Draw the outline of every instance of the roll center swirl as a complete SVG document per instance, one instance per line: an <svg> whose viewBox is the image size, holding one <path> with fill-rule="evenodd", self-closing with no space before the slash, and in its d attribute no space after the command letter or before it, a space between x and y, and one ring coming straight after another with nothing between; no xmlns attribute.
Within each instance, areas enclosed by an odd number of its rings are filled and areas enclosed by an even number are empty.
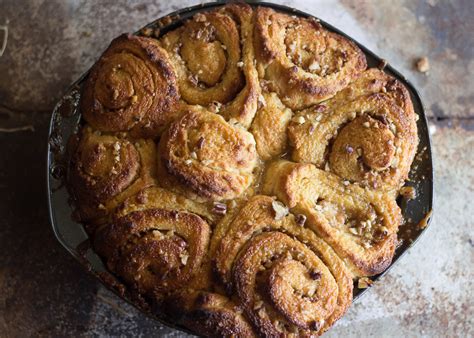
<svg viewBox="0 0 474 338"><path fill-rule="evenodd" d="M257 159L255 141L252 135L243 129L228 123L219 115L202 110L200 111L190 111L179 120L173 123L160 141L159 150L160 157L159 168L164 177L166 182L173 182L174 188L178 191L186 191L192 193L197 200L218 200L234 198L242 194L253 180L253 170L257 163Z"/></svg>

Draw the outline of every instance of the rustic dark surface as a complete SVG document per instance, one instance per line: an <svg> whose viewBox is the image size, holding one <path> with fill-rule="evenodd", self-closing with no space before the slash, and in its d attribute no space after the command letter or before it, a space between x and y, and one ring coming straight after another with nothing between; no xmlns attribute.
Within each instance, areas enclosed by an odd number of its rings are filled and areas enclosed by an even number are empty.
<svg viewBox="0 0 474 338"><path fill-rule="evenodd" d="M125 31L133 31L144 24L173 10L189 5L191 1L160 2L47 0L2 0L0 4L0 26L7 25L9 30L7 49L0 59L0 199L0 337L51 336L180 335L148 319L107 291L84 272L56 241L49 225L46 205L45 166L47 130L51 108L72 81L88 69L113 37ZM435 218L426 236L371 292L352 307L345 318L336 325L329 335L360 336L474 336L472 317L474 310L472 301L474 250L473 222L474 156L474 59L474 2L468 0L452 1L359 1L353 0L329 1L320 0L310 4L304 1L288 1L284 3L315 14L345 31L386 59L409 78L420 90L430 116L435 162L436 186ZM428 76L413 69L415 59L426 55L431 63ZM4 128L27 127L26 131L6 132Z"/></svg>

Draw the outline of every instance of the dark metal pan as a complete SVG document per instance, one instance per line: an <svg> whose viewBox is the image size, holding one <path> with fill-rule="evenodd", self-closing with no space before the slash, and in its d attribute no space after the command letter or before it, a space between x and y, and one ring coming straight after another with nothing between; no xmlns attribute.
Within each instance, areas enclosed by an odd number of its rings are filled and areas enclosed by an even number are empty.
<svg viewBox="0 0 474 338"><path fill-rule="evenodd" d="M48 191L48 202L51 225L58 240L64 247L87 271L95 276L108 288L149 316L170 327L189 332L182 327L175 325L153 313L149 306L142 300L127 292L125 287L110 274L106 270L101 260L88 245L88 237L81 224L74 221L71 217L73 209L69 201L69 195L64 183L66 168L66 145L69 138L76 130L81 121L78 105L81 88L87 73L74 82L56 106L52 114L49 133L46 174ZM409 90L414 106L415 111L420 117L417 123L419 138L419 144L416 157L411 170L408 185L414 186L416 190L416 198L410 201L400 198L398 202L402 210L405 221L399 231L400 244L396 250L391 266L383 273L372 278L374 282L390 270L399 260L419 239L426 229L431 219L433 199L433 180L432 157L428 127L424 108L417 90L404 76L367 48L326 22L320 20L321 24L327 29L344 36L354 41L366 55L369 67L376 67L386 63L384 70L402 82ZM207 11L223 4L217 2L199 5L179 10L148 24L144 28L150 28L161 35L179 26L187 19L199 12ZM257 5L268 6L285 13L305 17L314 16L286 6L262 2ZM354 300L360 298L369 289L359 289L355 286L354 295ZM141 34L140 30L134 34Z"/></svg>

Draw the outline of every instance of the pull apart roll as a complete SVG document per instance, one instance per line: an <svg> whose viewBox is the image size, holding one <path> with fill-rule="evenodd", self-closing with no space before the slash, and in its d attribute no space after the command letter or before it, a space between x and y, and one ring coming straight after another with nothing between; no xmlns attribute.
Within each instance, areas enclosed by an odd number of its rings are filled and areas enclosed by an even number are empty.
<svg viewBox="0 0 474 338"><path fill-rule="evenodd" d="M271 90L277 92L284 104L292 109L297 110L305 108L325 100L333 96L347 85L366 69L366 61L365 56L359 48L351 41L341 36L326 30L316 20L282 14L269 8L258 7L256 11L254 44L259 77L266 81Z"/></svg>
<svg viewBox="0 0 474 338"><path fill-rule="evenodd" d="M253 180L253 171L257 164L258 159L255 147L255 141L252 135L241 127L227 123L222 116L203 110L192 109L170 126L161 139L158 147L159 157L158 171L163 185L168 188L200 201L215 201L231 199L238 197L249 187Z"/></svg>
<svg viewBox="0 0 474 338"><path fill-rule="evenodd" d="M368 190L344 180L333 174L319 169L311 164L300 164L287 161L277 161L271 165L265 175L263 186L263 192L270 195L275 195L287 206L296 212L304 214L307 218L313 220L307 224L331 246L349 267L355 276L371 276L382 272L390 265L397 242L397 231L402 219L400 210L392 196Z"/></svg>
<svg viewBox="0 0 474 338"><path fill-rule="evenodd" d="M408 92L399 82L377 70L371 70L366 72L356 81L333 98L322 104L297 113L289 124L288 133L293 148L292 159L298 162L314 163L318 168L324 168L351 182L357 182L369 187L387 191L399 189L407 178L418 145L416 119Z"/></svg>
<svg viewBox="0 0 474 338"><path fill-rule="evenodd" d="M230 4L213 11L197 14L181 27L167 34L160 40L162 45L168 52L178 75L178 82L182 98L186 104L205 106L219 113L229 121L238 123L244 127L248 128L256 112L260 89L259 89L257 72L254 63L254 57L252 45L253 36L252 11L251 7L245 4Z"/></svg>
<svg viewBox="0 0 474 338"><path fill-rule="evenodd" d="M70 190L76 200L77 211L80 221L92 224L102 222L106 216L112 212L118 205L128 197L137 193L142 189L155 183L156 170L156 147L152 140L136 140L130 139L125 135L115 135L102 133L86 125L80 132L71 139L70 146L71 157L69 165L68 182Z"/></svg>
<svg viewBox="0 0 474 338"><path fill-rule="evenodd" d="M210 227L207 222L197 215L189 212L157 208L134 211L124 216L116 218L112 223L102 227L97 232L94 243L95 248L99 255L103 257L109 270L121 278L128 286L158 303L170 294L189 286L194 277L202 271L202 264L206 259L210 233Z"/></svg>
<svg viewBox="0 0 474 338"><path fill-rule="evenodd" d="M226 296L212 292L206 291L187 291L169 299L166 305L166 310L173 319L200 335L208 337L240 337L238 338L256 337L255 333L250 323L245 316L240 306Z"/></svg>
<svg viewBox="0 0 474 338"><path fill-rule="evenodd" d="M180 324L202 335L216 337L221 336L254 337L253 329L238 306L230 299L225 296L212 292L212 278L208 255L208 247L210 232L210 225L216 216L208 208L206 204L199 203L158 187L150 187L129 198L115 211L111 223L98 229L95 239L95 250L103 257L109 269L133 289L147 296L159 311Z"/></svg>
<svg viewBox="0 0 474 338"><path fill-rule="evenodd" d="M232 221L220 223L214 233L211 247L215 247L215 270L229 293L236 292L240 303L258 331L263 336L272 336L293 335L310 336L322 333L341 317L352 301L352 281L350 273L332 249L311 230L304 215L293 215L284 210L281 203L268 196L256 195L245 204Z"/></svg>
<svg viewBox="0 0 474 338"><path fill-rule="evenodd" d="M176 75L166 52L159 45L157 40L128 34L124 34L113 41L92 69L84 85L80 105L84 118L93 128L107 132L129 132L132 137L141 138L157 138L168 124L177 117L179 96Z"/></svg>

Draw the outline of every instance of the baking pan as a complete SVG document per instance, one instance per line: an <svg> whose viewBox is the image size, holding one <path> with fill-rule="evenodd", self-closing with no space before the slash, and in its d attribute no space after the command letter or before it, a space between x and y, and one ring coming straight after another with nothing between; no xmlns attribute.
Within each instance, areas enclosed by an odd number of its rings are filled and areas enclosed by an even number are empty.
<svg viewBox="0 0 474 338"><path fill-rule="evenodd" d="M54 108L50 123L47 156L47 195L51 225L58 240L71 255L90 273L99 279L103 284L128 302L167 326L188 332L188 330L171 323L155 314L150 306L142 299L128 292L124 285L107 272L101 260L90 247L88 237L81 224L75 222L71 216L73 211L69 195L65 186L65 177L67 165L65 153L68 140L82 122L78 106L82 84L88 73L85 73L75 82L70 87ZM376 281L398 262L401 257L415 244L426 230L432 216L433 190L433 180L432 157L428 127L424 108L417 90L407 79L384 60L353 39L321 19L321 24L328 30L344 36L354 41L366 55L369 67L380 67L403 83L409 89L415 111L420 116L417 123L419 140L419 145L407 184L414 187L417 195L412 201L401 198L397 201L401 208L405 221L398 232L400 241L391 265L385 272L370 279ZM143 28L151 28L156 35L160 36L182 24L187 19L199 12L206 11L222 5L221 1L181 9L144 26L134 34L139 35ZM257 5L267 6L288 14L309 17L314 16L286 6L262 2ZM355 284L354 293L354 302L370 289L358 289ZM253 7L257 4L249 2Z"/></svg>

